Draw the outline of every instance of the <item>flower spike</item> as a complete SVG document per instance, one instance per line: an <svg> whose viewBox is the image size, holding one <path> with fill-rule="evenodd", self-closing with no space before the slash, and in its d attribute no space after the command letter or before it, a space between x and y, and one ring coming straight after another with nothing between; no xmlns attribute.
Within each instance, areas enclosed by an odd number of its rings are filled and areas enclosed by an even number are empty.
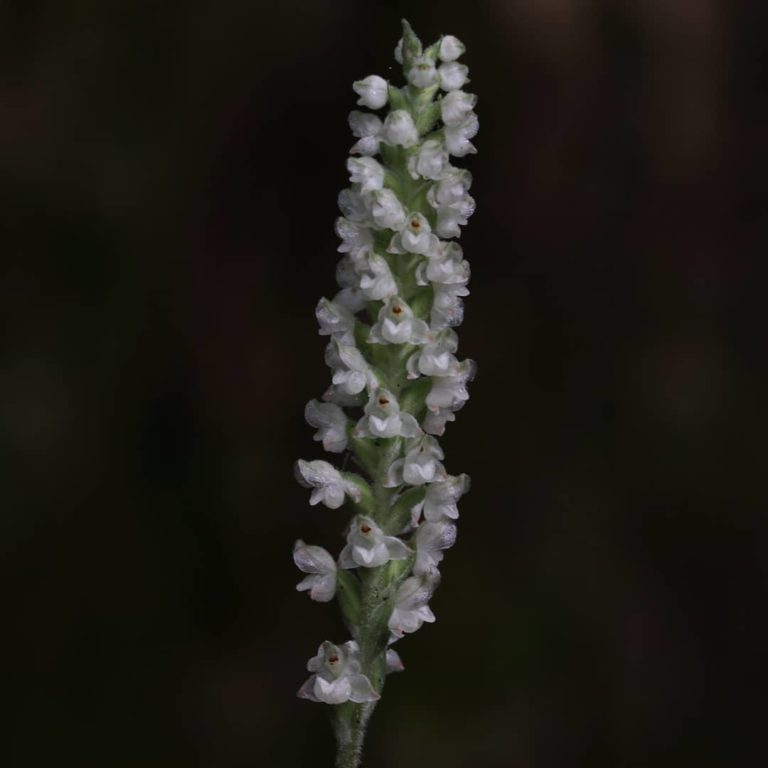
<svg viewBox="0 0 768 768"><path fill-rule="evenodd" d="M458 357L459 339L454 329L461 324L470 268L457 239L475 209L470 172L452 163L477 151L473 141L478 131L477 96L464 90L469 80L462 41L448 34L425 47L405 20L402 32L394 57L402 68L401 86L374 73L353 83L357 103L347 119L354 140L346 166L350 185L337 196L341 214L335 224L341 257L336 270L337 292L319 300L316 311L320 335L328 337L324 360L331 370L331 384L321 398L308 401L304 413L317 441L329 454L341 454L338 468L324 459L298 460L295 473L300 483L311 489L310 504L337 510L346 505L353 513L337 558L323 548L296 541L292 557L304 576L296 588L320 603L336 599L352 639L340 645L326 640L306 665L311 675L297 693L301 698L332 705L338 748L336 768L358 768L366 726L389 673L405 668L391 644L437 619L428 604L441 579L438 567L457 537L458 500L470 489L467 475L449 475L438 439L469 398L467 387L475 373L474 361ZM345 470L351 461L359 474Z"/></svg>

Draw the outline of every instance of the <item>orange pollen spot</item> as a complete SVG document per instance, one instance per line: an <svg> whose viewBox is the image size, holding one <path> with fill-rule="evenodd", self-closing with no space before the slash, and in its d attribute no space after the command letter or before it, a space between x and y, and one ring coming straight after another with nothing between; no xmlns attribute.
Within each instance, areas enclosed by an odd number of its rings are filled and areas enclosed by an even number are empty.
<svg viewBox="0 0 768 768"><path fill-rule="evenodd" d="M397 315L402 314L403 310L402 308L398 306L394 306L392 310L393 314Z"/></svg>
<svg viewBox="0 0 768 768"><path fill-rule="evenodd" d="M367 525L363 525L360 529L362 533L367 534L371 532L371 527Z"/></svg>
<svg viewBox="0 0 768 768"><path fill-rule="evenodd" d="M411 223L411 227L415 229L419 229L421 225L418 219L412 219Z"/></svg>
<svg viewBox="0 0 768 768"><path fill-rule="evenodd" d="M384 398L379 398L379 404L382 406L388 405L390 401L388 399Z"/></svg>
<svg viewBox="0 0 768 768"><path fill-rule="evenodd" d="M339 661L339 657L335 655L330 657L329 657L328 661L330 664L334 664L338 662Z"/></svg>

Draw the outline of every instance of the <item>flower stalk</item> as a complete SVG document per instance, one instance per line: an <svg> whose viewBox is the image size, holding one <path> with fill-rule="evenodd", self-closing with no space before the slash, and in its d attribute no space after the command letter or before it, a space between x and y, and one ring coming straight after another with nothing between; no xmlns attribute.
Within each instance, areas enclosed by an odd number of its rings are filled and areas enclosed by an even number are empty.
<svg viewBox="0 0 768 768"><path fill-rule="evenodd" d="M371 111L353 110L348 119L355 141L347 165L351 185L339 194L340 218L335 222L342 255L336 275L340 289L332 299L321 298L316 311L320 334L329 337L325 358L332 372L331 385L321 399L308 402L304 415L325 451L350 456L357 472L341 471L325 460L297 461L298 482L312 489L310 502L335 510L347 505L354 514L346 530L346 543L336 559L323 548L296 541L293 559L304 577L296 588L322 603L336 598L351 639L341 645L325 641L306 667L312 674L299 690L299 697L331 705L338 750L336 768L357 768L361 762L365 731L389 673L404 669L393 643L436 618L427 604L440 579L438 566L456 538L457 502L470 486L467 475L448 475L438 440L468 398L466 387L476 368L471 360L459 361L456 328L463 321L463 298L468 294L469 266L456 239L474 209L469 171L451 165L451 159L476 152L471 140L477 132L476 97L464 91L468 69L458 61L465 47L450 34L425 49L406 21L394 56L402 66L407 84L399 88L375 74L353 84L360 108L389 111L383 117Z"/></svg>

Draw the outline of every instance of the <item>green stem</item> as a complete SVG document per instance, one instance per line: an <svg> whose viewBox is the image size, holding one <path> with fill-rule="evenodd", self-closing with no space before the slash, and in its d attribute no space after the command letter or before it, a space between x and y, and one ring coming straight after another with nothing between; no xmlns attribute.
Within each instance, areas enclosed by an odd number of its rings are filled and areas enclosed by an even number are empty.
<svg viewBox="0 0 768 768"><path fill-rule="evenodd" d="M388 616L391 611L391 590L386 590L391 577L387 565L367 570L361 574L361 607L357 638L359 642L361 671L370 681L377 693L381 694L384 684L386 672L386 646L388 634L387 624ZM377 701L360 704L349 702L335 706L334 726L338 748L335 768L357 768L361 764L364 739L368 722ZM382 466L391 460L388 455L393 449L399 453L400 441L392 441L398 444L382 448L378 469L373 486L373 490L379 515L389 508L390 490L383 487L381 480Z"/></svg>
<svg viewBox="0 0 768 768"><path fill-rule="evenodd" d="M367 724L375 706L376 702L360 704L347 703L339 706L335 726L338 749L336 760L336 768L358 768L362 760L362 751ZM341 711L346 707L346 711Z"/></svg>

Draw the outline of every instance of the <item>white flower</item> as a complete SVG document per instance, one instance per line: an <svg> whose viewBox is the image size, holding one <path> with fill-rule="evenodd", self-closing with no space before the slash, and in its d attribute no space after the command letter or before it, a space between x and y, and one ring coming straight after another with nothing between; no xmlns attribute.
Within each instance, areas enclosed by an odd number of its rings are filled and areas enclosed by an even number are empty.
<svg viewBox="0 0 768 768"><path fill-rule="evenodd" d="M404 634L416 632L425 623L431 623L435 622L435 616L427 604L439 583L439 574L437 570L408 578L399 587L395 596L395 605L388 623L388 627L394 638L401 638Z"/></svg>
<svg viewBox="0 0 768 768"><path fill-rule="evenodd" d="M459 364L458 369L453 375L444 377L432 377L432 387L426 398L426 405L431 410L445 409L458 410L469 398L466 384L473 378L475 371L475 363L470 360L464 360Z"/></svg>
<svg viewBox="0 0 768 768"><path fill-rule="evenodd" d="M445 95L440 102L441 110L441 118L446 126L455 126L460 124L472 113L473 109L477 102L477 96L473 94L469 94L459 90L455 90Z"/></svg>
<svg viewBox="0 0 768 768"><path fill-rule="evenodd" d="M359 703L374 701L380 698L367 677L361 673L361 667L358 657L358 645L351 640L340 647L326 641L319 647L317 655L308 661L307 670L314 673L302 686L298 692L298 697L329 704L340 704L347 701Z"/></svg>
<svg viewBox="0 0 768 768"><path fill-rule="evenodd" d="M440 87L445 91L452 91L457 90L463 87L467 81L468 72L468 68L464 65L454 61L444 63L438 68L437 73L440 83Z"/></svg>
<svg viewBox="0 0 768 768"><path fill-rule="evenodd" d="M315 313L319 324L319 334L331 336L343 343L354 344L355 316L345 307L322 297L317 305Z"/></svg>
<svg viewBox="0 0 768 768"><path fill-rule="evenodd" d="M342 287L349 287L356 286L359 282L354 260L348 254L341 258L336 267L336 280L338 285Z"/></svg>
<svg viewBox="0 0 768 768"><path fill-rule="evenodd" d="M404 483L413 486L423 485L444 479L447 475L441 461L444 457L444 453L433 436L425 435L410 444L404 459L394 460L388 471L385 487L396 487Z"/></svg>
<svg viewBox="0 0 768 768"><path fill-rule="evenodd" d="M398 145L407 148L414 146L418 143L419 139L418 131L411 115L407 110L400 109L390 112L385 119L383 129L383 138L386 143L392 145Z"/></svg>
<svg viewBox="0 0 768 768"><path fill-rule="evenodd" d="M398 231L405 225L406 213L402 204L396 194L391 189L383 189L372 193L372 199L371 214L376 227L383 229L390 229L394 231Z"/></svg>
<svg viewBox="0 0 768 768"><path fill-rule="evenodd" d="M406 78L410 84L418 88L426 88L435 84L437 81L438 74L433 61L427 57L423 56L418 58L414 61L412 66L406 74Z"/></svg>
<svg viewBox="0 0 768 768"><path fill-rule="evenodd" d="M400 253L407 252L419 254L426 254L433 248L437 247L437 237L432 234L430 225L425 217L420 213L412 213L407 219L406 224L401 231L393 236L388 251L392 253Z"/></svg>
<svg viewBox="0 0 768 768"><path fill-rule="evenodd" d="M474 112L470 112L463 121L455 125L446 125L444 132L446 146L450 154L459 157L478 152L470 140L477 134L479 127L479 122L477 117Z"/></svg>
<svg viewBox="0 0 768 768"><path fill-rule="evenodd" d="M360 419L353 433L355 437L368 437L389 438L398 436L407 437L415 437L422 433L415 418L410 414L401 412L397 400L393 394L384 389L379 389L370 396L369 401L364 410L365 415Z"/></svg>
<svg viewBox="0 0 768 768"><path fill-rule="evenodd" d="M475 212L475 201L471 196L467 195L462 198L451 203L443 205L437 206L437 215L436 230L439 236L444 238L459 237L461 233L460 226L466 225L470 216Z"/></svg>
<svg viewBox="0 0 768 768"><path fill-rule="evenodd" d="M417 378L421 374L428 376L449 376L459 370L459 364L454 355L458 347L458 339L456 333L451 329L445 329L427 341L421 349L409 358L406 366L408 371L408 378L412 379Z"/></svg>
<svg viewBox="0 0 768 768"><path fill-rule="evenodd" d="M338 206L345 218L356 223L363 224L370 224L371 220L369 207L366 198L361 192L359 185L353 185L352 187L343 189L338 196Z"/></svg>
<svg viewBox="0 0 768 768"><path fill-rule="evenodd" d="M463 320L463 304L460 298L469 295L469 290L462 284L446 284L434 283L433 288L433 304L430 317L430 323L433 330L440 330L446 327L452 327L460 325Z"/></svg>
<svg viewBox="0 0 768 768"><path fill-rule="evenodd" d="M359 139L350 150L351 153L358 153L365 156L370 156L376 154L379 150L382 128L383 124L380 118L374 114L357 111L353 111L349 115L348 119L350 128L354 136Z"/></svg>
<svg viewBox="0 0 768 768"><path fill-rule="evenodd" d="M374 110L382 108L388 102L388 85L386 80L379 76L375 75L371 75L361 80L353 83L353 89L359 97L357 104Z"/></svg>
<svg viewBox="0 0 768 768"><path fill-rule="evenodd" d="M417 268L416 276L418 285L426 285L431 282L448 285L464 285L468 282L470 274L469 263L463 259L463 252L460 245L454 241L440 241L437 248L429 252L427 262L422 262Z"/></svg>
<svg viewBox="0 0 768 768"><path fill-rule="evenodd" d="M321 441L325 450L330 452L339 453L345 450L348 442L347 431L347 417L339 406L331 403L321 403L316 400L310 400L305 407L305 419L312 426L318 428L318 432L314 436L314 440Z"/></svg>
<svg viewBox="0 0 768 768"><path fill-rule="evenodd" d="M389 299L385 305L379 310L378 320L371 328L368 339L368 343L391 344L422 344L426 342L429 328L425 321L415 318L411 309L406 302L396 296Z"/></svg>
<svg viewBox="0 0 768 768"><path fill-rule="evenodd" d="M351 157L347 161L347 169L352 183L360 184L361 191L364 193L383 188L384 170L380 163L370 157L355 158Z"/></svg>
<svg viewBox="0 0 768 768"><path fill-rule="evenodd" d="M322 547L306 544L298 539L294 544L293 557L296 565L302 572L310 574L295 587L299 591L309 591L311 599L320 602L328 602L334 597L336 588L336 564L332 556Z"/></svg>
<svg viewBox="0 0 768 768"><path fill-rule="evenodd" d="M417 528L414 538L416 549L416 557L413 569L415 575L427 574L433 571L443 559L443 550L451 547L455 543L457 530L456 526L444 520L424 523Z"/></svg>
<svg viewBox="0 0 768 768"><path fill-rule="evenodd" d="M347 544L342 551L339 558L339 563L342 568L349 569L356 568L360 566L370 568L380 566L392 560L403 560L413 553L398 537L384 535L382 530L371 518L364 516L357 516L353 521L347 536Z"/></svg>
<svg viewBox="0 0 768 768"><path fill-rule="evenodd" d="M346 395L351 396L358 395L367 387L372 390L378 386L378 380L362 354L355 346L339 343L334 340L326 347L325 362L333 370L332 381L334 392L341 392Z"/></svg>
<svg viewBox="0 0 768 768"><path fill-rule="evenodd" d="M370 252L373 246L373 235L372 231L369 227L362 223L351 221L343 217L339 217L336 221L335 226L336 233L342 241L337 250L343 253L349 253L353 260L357 258L364 253Z"/></svg>
<svg viewBox="0 0 768 768"><path fill-rule="evenodd" d="M397 284L386 260L380 254L370 253L360 265L360 288L369 300L384 300L397 293Z"/></svg>
<svg viewBox="0 0 768 768"><path fill-rule="evenodd" d="M427 179L436 180L440 179L448 165L449 156L444 144L436 139L428 139L421 144L417 153L408 158L408 169L411 176L416 179L420 176Z"/></svg>
<svg viewBox="0 0 768 768"><path fill-rule="evenodd" d="M449 409L439 409L433 410L428 410L421 423L422 428L426 433L437 436L444 435L446 423L455 421L455 413Z"/></svg>
<svg viewBox="0 0 768 768"><path fill-rule="evenodd" d="M462 199L467 195L472 183L472 177L470 172L465 169L450 166L440 180L430 188L427 195L429 203L436 208L442 205L448 205Z"/></svg>
<svg viewBox="0 0 768 768"><path fill-rule="evenodd" d="M354 314L364 309L367 304L367 299L360 289L358 285L345 287L335 295L333 300L336 304L344 307Z"/></svg>
<svg viewBox="0 0 768 768"><path fill-rule="evenodd" d="M359 488L353 483L345 479L337 469L327 462L320 460L316 460L308 462L300 459L296 464L296 477L300 484L313 489L310 499L310 504L314 506L321 502L331 509L337 509L344 503L345 495L349 495L354 501L360 501L361 495Z"/></svg>
<svg viewBox="0 0 768 768"><path fill-rule="evenodd" d="M465 52L465 46L454 36L450 35L446 35L441 38L438 55L441 61L448 62L458 59Z"/></svg>
<svg viewBox="0 0 768 768"><path fill-rule="evenodd" d="M421 512L428 522L438 522L446 518L457 519L459 515L457 503L461 496L469 490L470 481L466 473L458 476L447 476L444 481L432 483L427 487L424 499L412 509L412 520L415 526L418 523Z"/></svg>

